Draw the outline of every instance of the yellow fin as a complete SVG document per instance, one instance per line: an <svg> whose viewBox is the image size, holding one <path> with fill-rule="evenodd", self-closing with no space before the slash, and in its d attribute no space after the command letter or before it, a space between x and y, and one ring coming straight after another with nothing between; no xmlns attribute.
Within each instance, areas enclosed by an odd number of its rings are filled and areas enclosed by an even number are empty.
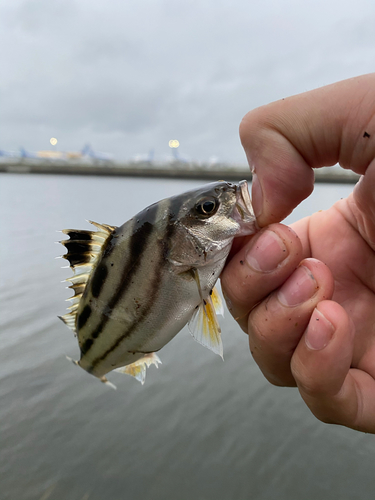
<svg viewBox="0 0 375 500"><path fill-rule="evenodd" d="M221 330L219 325L211 296L209 295L207 299L203 300L194 313L188 325L191 333L197 342L211 350L223 358L223 347L221 337Z"/></svg>
<svg viewBox="0 0 375 500"><path fill-rule="evenodd" d="M222 299L216 287L214 287L211 293L211 297L214 308L217 314L219 314L224 317L224 307Z"/></svg>
<svg viewBox="0 0 375 500"><path fill-rule="evenodd" d="M203 299L198 270L196 269L191 269L191 272L196 282L201 300L201 303L194 313L188 324L191 333L197 342L211 350L223 358L223 347L221 337L221 330L218 322L212 297L214 295L216 307L222 309L222 303L220 298L216 289L213 289L206 299Z"/></svg>
<svg viewBox="0 0 375 500"><path fill-rule="evenodd" d="M133 363L129 365L115 369L114 371L130 375L137 379L143 385L145 381L146 373L146 366L149 367L153 364L158 368L158 364L162 364L160 359L155 353L151 353L145 355L145 356Z"/></svg>

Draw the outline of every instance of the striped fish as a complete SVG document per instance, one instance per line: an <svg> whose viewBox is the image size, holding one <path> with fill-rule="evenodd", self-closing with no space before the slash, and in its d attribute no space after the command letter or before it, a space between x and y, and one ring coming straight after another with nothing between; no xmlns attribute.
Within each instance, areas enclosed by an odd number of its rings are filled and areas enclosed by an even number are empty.
<svg viewBox="0 0 375 500"><path fill-rule="evenodd" d="M235 184L219 181L161 201L150 206L119 227L91 222L98 229L94 231L66 229L62 232L70 238L61 242L68 251L63 257L68 260L75 274L67 280L74 291L70 312L59 318L77 334L81 355L79 361L71 361L114 388L104 375L113 370L129 374L144 383L147 365L162 363L156 353L165 345L188 323L191 333L197 341L222 356L222 342L216 313L222 311L221 300L214 286L223 268L234 237L255 233L256 225L246 181Z"/></svg>

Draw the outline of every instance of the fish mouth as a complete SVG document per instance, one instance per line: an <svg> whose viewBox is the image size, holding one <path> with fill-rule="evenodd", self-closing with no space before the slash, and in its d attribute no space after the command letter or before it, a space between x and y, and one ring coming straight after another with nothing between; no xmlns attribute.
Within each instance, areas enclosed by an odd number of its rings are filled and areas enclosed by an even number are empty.
<svg viewBox="0 0 375 500"><path fill-rule="evenodd" d="M256 232L259 228L256 221L251 200L248 189L248 185L246 180L242 180L236 187L236 196L235 209L232 216L239 223L241 228L240 233L242 235L252 234Z"/></svg>

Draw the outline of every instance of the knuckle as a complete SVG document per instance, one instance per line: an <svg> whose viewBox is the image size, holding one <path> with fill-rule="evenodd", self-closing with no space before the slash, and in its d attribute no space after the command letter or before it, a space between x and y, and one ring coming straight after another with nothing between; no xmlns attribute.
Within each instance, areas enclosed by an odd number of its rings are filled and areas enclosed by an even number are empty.
<svg viewBox="0 0 375 500"><path fill-rule="evenodd" d="M246 271L242 269L243 265L240 265L240 268L233 269L234 265L231 261L231 268L226 270L221 276L221 284L224 297L226 301L230 304L245 304L248 299L247 294L248 296L249 285L248 281L250 276L244 272Z"/></svg>
<svg viewBox="0 0 375 500"><path fill-rule="evenodd" d="M293 356L291 362L291 371L294 377L301 392L310 397L314 396L314 397L325 394L325 383L321 381L315 376L309 373L305 366L298 357Z"/></svg>
<svg viewBox="0 0 375 500"><path fill-rule="evenodd" d="M253 309L250 313L249 317L248 326L249 336L255 344L261 346L267 343L270 336L272 336L273 328L269 326L268 322L268 318L264 314L260 314L260 310L259 306Z"/></svg>
<svg viewBox="0 0 375 500"><path fill-rule="evenodd" d="M265 372L263 371L262 373L270 384L277 387L294 387L297 385L296 384L293 377L292 376L288 376L288 374L282 373L283 374Z"/></svg>
<svg viewBox="0 0 375 500"><path fill-rule="evenodd" d="M273 345L272 338L272 334L269 330L260 328L257 324L252 324L249 328L249 344L251 353L255 361L258 365L262 373L269 383L278 387L295 387L296 383L290 369L290 360L291 354L280 351L277 346Z"/></svg>
<svg viewBox="0 0 375 500"><path fill-rule="evenodd" d="M325 397L320 399L315 398L310 398L305 395L304 394L303 398L306 404L309 408L312 413L317 419L326 424L335 424L339 423L339 419L335 407L333 400L330 398Z"/></svg>

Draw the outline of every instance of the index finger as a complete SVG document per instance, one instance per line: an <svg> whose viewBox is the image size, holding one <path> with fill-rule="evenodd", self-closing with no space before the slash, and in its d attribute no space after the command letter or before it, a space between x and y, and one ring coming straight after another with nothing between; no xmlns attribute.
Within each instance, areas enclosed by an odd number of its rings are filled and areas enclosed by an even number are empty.
<svg viewBox="0 0 375 500"><path fill-rule="evenodd" d="M344 168L350 169L359 174L364 174L368 166L375 156L375 74L370 74L340 82L308 92L284 99L256 109L247 114L242 121L240 128L240 137L253 173L252 200L259 225L263 226L283 220L300 202L312 193L314 181L313 169L338 163Z"/></svg>

